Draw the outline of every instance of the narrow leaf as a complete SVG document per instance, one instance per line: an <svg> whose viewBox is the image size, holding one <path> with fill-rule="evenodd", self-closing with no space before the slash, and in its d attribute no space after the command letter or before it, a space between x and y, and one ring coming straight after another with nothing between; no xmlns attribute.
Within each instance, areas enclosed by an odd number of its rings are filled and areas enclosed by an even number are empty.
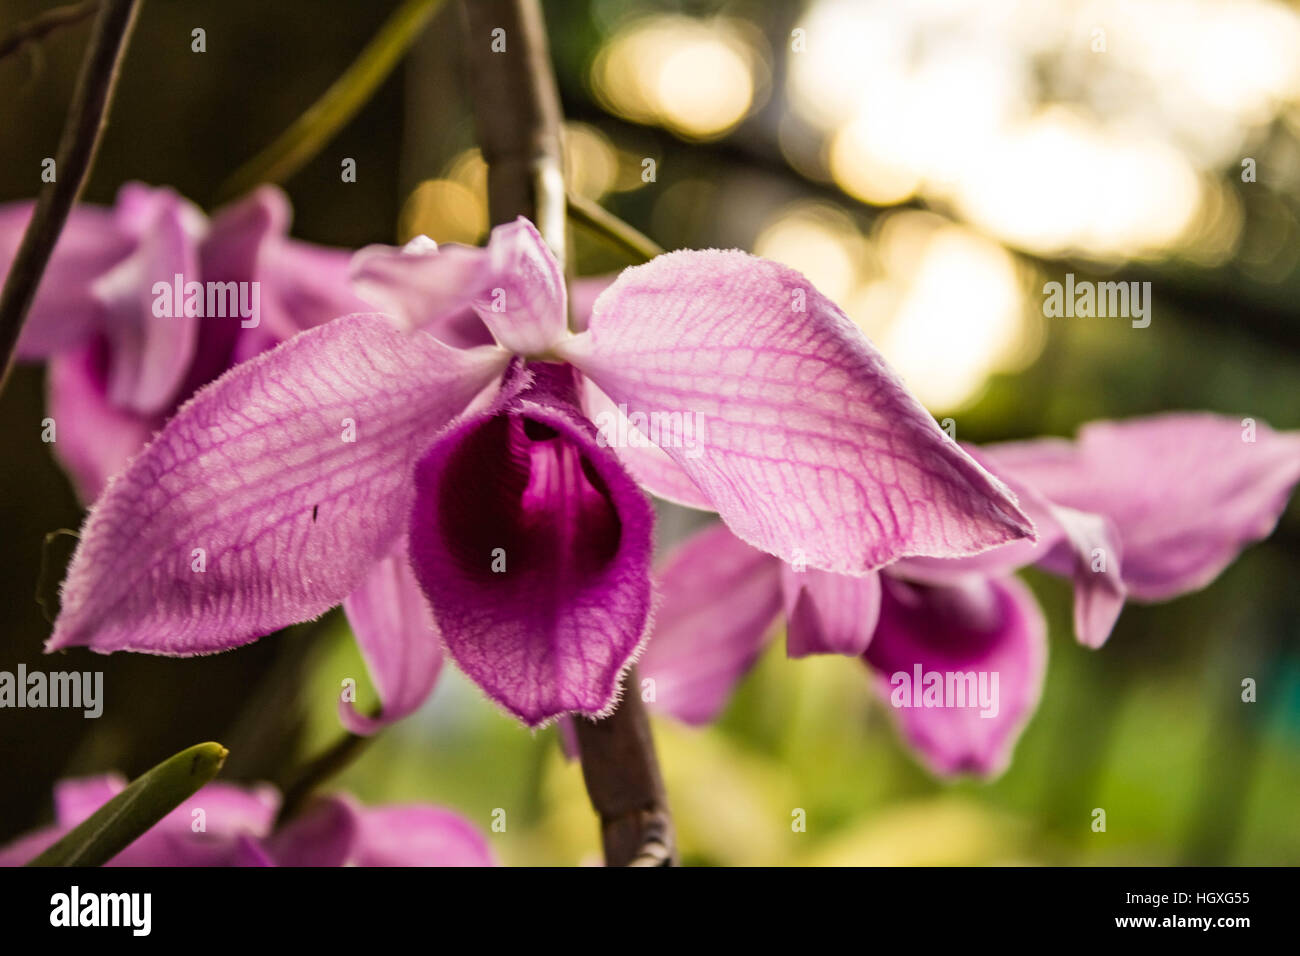
<svg viewBox="0 0 1300 956"><path fill-rule="evenodd" d="M217 775L228 753L222 745L212 742L193 745L159 764L135 780L82 823L30 862L28 866L99 866L111 859L142 835Z"/></svg>

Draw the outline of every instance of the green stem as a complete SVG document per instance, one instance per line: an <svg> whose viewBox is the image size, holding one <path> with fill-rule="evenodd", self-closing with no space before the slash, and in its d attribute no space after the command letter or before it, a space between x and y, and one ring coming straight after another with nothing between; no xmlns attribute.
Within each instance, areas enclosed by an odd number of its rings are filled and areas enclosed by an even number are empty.
<svg viewBox="0 0 1300 956"><path fill-rule="evenodd" d="M663 248L629 224L610 213L594 201L570 191L566 197L568 216L572 222L605 239L624 252L636 263L644 263L664 253Z"/></svg>
<svg viewBox="0 0 1300 956"><path fill-rule="evenodd" d="M228 201L262 184L283 182L304 166L350 121L392 71L444 0L407 0L385 23L348 69L293 123L272 143L238 169L218 190L218 201Z"/></svg>

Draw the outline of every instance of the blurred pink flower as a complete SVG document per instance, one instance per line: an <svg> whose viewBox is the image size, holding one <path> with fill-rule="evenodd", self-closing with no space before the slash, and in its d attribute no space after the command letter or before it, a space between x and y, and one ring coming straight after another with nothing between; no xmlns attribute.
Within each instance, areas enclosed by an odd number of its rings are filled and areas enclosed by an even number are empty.
<svg viewBox="0 0 1300 956"><path fill-rule="evenodd" d="M498 863L484 836L464 818L450 810L424 805L400 805L366 808L345 795L318 798L280 829L272 829L280 797L272 786L244 788L216 782L207 784L111 860L108 866L492 866ZM126 782L114 775L64 780L55 785L56 822L0 848L0 866L20 866L41 853L123 789Z"/></svg>

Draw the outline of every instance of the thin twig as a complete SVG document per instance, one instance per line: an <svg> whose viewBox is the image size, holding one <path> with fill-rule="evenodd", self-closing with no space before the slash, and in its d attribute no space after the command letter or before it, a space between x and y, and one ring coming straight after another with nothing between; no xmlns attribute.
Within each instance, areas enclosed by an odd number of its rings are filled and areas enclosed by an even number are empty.
<svg viewBox="0 0 1300 956"><path fill-rule="evenodd" d="M563 173L561 111L538 0L461 0L467 27L471 90L480 145L488 170L489 213L495 225L522 215L532 220L561 264L565 259L566 194ZM575 720L584 777L593 806L600 817L607 865L670 865L676 860L673 830L647 718L637 693L629 693L611 715L599 721ZM628 673L627 687L637 688L633 671Z"/></svg>
<svg viewBox="0 0 1300 956"><path fill-rule="evenodd" d="M94 160L120 70L120 66L139 7L139 0L102 0L56 155L56 181L42 191L0 295L0 391L7 379L18 338L41 279L73 205L79 197Z"/></svg>
<svg viewBox="0 0 1300 956"><path fill-rule="evenodd" d="M0 60L27 43L36 41L59 28L78 23L94 14L100 4L100 0L85 0L85 2L70 4L46 11L19 25L0 38Z"/></svg>
<svg viewBox="0 0 1300 956"><path fill-rule="evenodd" d="M572 221L607 239L614 245L626 252L637 263L646 262L665 252L663 248L632 226L606 210L594 201L569 190L566 198L569 216Z"/></svg>

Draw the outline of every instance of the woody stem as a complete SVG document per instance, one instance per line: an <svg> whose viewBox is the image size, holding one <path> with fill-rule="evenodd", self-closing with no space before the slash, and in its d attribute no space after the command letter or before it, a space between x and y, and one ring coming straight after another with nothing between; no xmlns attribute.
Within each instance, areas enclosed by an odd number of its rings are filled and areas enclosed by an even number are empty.
<svg viewBox="0 0 1300 956"><path fill-rule="evenodd" d="M488 169L489 213L493 225L508 222L521 215L533 221L562 267L566 258L566 198L563 164L561 112L541 9L537 0L462 0L461 6L466 26L470 86L480 147ZM661 866L676 863L673 829L647 717L638 694L634 670L625 677L628 692L612 714L599 721L575 720L583 773L590 799L600 819L607 866Z"/></svg>

